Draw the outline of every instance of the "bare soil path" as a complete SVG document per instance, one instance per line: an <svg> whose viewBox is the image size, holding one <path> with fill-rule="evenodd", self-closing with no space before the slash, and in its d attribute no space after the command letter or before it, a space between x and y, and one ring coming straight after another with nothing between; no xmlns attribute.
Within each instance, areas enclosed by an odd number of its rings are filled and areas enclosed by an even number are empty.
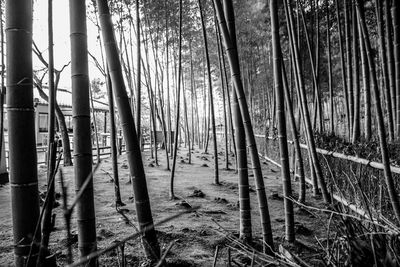
<svg viewBox="0 0 400 267"><path fill-rule="evenodd" d="M169 201L168 193L170 172L166 170L165 151L159 151L160 166L156 166L147 150L143 155L153 215L155 223L187 208L185 202L192 206L200 206L199 210L182 216L157 227L160 245L164 250L173 240L177 240L166 258L171 266L211 266L213 261L215 246L220 245L222 249L219 255L217 266L226 266L227 258L226 240L217 230L217 222L232 233L239 233L239 218L237 176L232 170L223 170L224 156L220 155L220 179L222 185L213 185L213 162L211 154L202 154L198 149L192 153L192 164L188 164L186 149L180 148L178 156L175 191L180 200ZM111 159L104 159L94 177L95 198L98 240L98 248L105 248L116 240L120 240L136 231L116 210L114 204L114 190L111 176L112 172ZM324 239L328 222L326 216L319 214L312 214L297 208L295 214L297 238L300 242L290 246L292 251L313 265L318 265L322 256L315 238ZM269 206L276 245L284 241L284 216L280 170L271 164L263 162L263 173L269 199ZM0 266L9 266L13 264L12 230L12 222L9 196L10 184L0 187ZM57 206L55 229L51 236L50 244L51 252L57 254L57 262L64 265L66 254L66 233L61 208ZM128 184L129 178L126 154L119 157L119 169L122 199L125 204L125 215L135 223L135 212L132 194L132 186ZM128 266L144 266L144 257L139 240L133 240L125 246ZM256 194L253 189L251 195L253 223L253 237L260 237L260 227ZM64 175L68 183L70 204L73 196L73 167L63 167ZM101 266L118 266L116 252L112 252L99 259ZM45 191L45 168L39 166L40 192ZM233 258L243 266L250 261L232 252ZM321 201L308 198L309 204L318 206ZM77 242L73 243L74 259L77 260ZM250 179L251 188L255 188L252 173ZM59 181L57 177L56 192L60 192ZM72 232L77 233L75 224Z"/></svg>

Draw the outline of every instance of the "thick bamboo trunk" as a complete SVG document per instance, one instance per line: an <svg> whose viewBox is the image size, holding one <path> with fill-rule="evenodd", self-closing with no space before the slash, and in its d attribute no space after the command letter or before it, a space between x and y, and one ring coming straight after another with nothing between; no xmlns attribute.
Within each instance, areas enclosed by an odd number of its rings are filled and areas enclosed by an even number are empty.
<svg viewBox="0 0 400 267"><path fill-rule="evenodd" d="M11 188L11 203L13 223L15 266L35 266L40 240L40 234L34 235L35 227L39 217L39 203L36 148L32 80L32 1L6 0L6 25L5 29L7 45L7 100L8 131L9 137L9 173ZM29 253L31 242L33 247L31 261L25 265L26 257Z"/></svg>
<svg viewBox="0 0 400 267"><path fill-rule="evenodd" d="M72 100L72 107L74 130L74 161L75 189L77 193L85 182L87 178L91 176L92 168L92 147L91 134L90 113L89 90L88 62L87 45L86 6L84 2L77 0L70 0L70 25L71 57ZM88 185L78 202L77 207L78 239L79 241L78 246L81 257L89 254L97 249L95 213L93 191L93 182L91 177ZM90 262L90 266L96 266L97 262L94 260Z"/></svg>
<svg viewBox="0 0 400 267"><path fill-rule="evenodd" d="M1 70L0 97L0 151L2 151L2 149L4 138L4 111L5 91L4 87L5 81L5 77L4 73L5 67L4 61L5 57L4 47L4 23L2 19L0 21L0 45L1 49L0 62L1 66L0 72ZM3 2L0 2L0 18L3 18ZM0 154L0 163L1 161L1 152Z"/></svg>
<svg viewBox="0 0 400 267"><path fill-rule="evenodd" d="M136 134L135 126L125 86L123 79L121 66L118 55L118 49L113 31L113 25L108 5L106 0L96 0L98 7L103 39L104 41L108 67L112 83L113 92L119 112L121 123L126 144L126 149L134 193L137 218L140 230L146 230L143 235L142 239L146 254L151 257L160 257L160 251L154 227L150 203L148 193L143 163L140 150L140 146L138 138Z"/></svg>

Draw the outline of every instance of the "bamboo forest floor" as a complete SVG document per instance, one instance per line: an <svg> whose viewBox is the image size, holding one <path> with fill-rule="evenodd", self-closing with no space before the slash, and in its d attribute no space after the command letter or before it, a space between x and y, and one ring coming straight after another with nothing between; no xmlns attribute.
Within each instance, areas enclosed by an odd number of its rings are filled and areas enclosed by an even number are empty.
<svg viewBox="0 0 400 267"><path fill-rule="evenodd" d="M143 155L154 221L156 223L187 208L188 204L201 207L195 212L189 213L156 227L161 248L165 250L172 240L177 240L167 256L167 262L172 266L212 266L216 245L221 246L217 266L226 266L228 255L226 247L229 243L220 232L218 224L232 233L239 233L239 217L237 175L231 170L224 170L224 157L220 151L219 157L221 186L213 185L213 158L211 154L204 154L198 149L192 153L192 164L187 164L187 149L181 148L178 153L175 189L175 194L182 199L169 201L169 190L170 172L166 170L165 150L159 150L159 166L155 166L148 150ZM98 248L105 248L116 240L120 240L135 232L134 228L126 223L125 219L116 211L114 203L114 188L111 178L112 171L111 158L103 160L94 177L97 232L98 236ZM329 218L324 214L311 212L295 207L296 237L298 241L293 245L284 244L305 261L316 267L322 262L324 254L316 239L322 240L326 239ZM269 207L276 247L284 241L284 211L280 173L279 168L262 161L263 174L269 201ZM0 223L0 266L8 266L13 264L12 220L10 206L10 184L0 187L0 208L1 212ZM61 206L55 209L56 216L55 229L51 235L50 246L51 252L57 254L57 262L61 265L65 265L67 249L66 234ZM135 223L135 212L132 195L132 187L127 183L129 179L126 153L118 158L122 200L126 204L124 214ZM144 254L138 239L126 243L125 250L128 266L145 266ZM257 240L261 235L257 199L254 189L253 175L250 174L253 235ZM63 167L63 173L68 183L69 203L71 203L74 192L73 167ZM116 252L111 252L99 258L100 266L118 266ZM250 259L232 250L232 258L244 266L250 266ZM46 168L39 167L40 192L45 191ZM308 188L307 205L322 207L321 200L311 198L311 192ZM73 246L74 260L78 259L76 228L74 220L72 230L76 237ZM57 177L56 192L60 192L59 181ZM297 192L297 182L293 189Z"/></svg>

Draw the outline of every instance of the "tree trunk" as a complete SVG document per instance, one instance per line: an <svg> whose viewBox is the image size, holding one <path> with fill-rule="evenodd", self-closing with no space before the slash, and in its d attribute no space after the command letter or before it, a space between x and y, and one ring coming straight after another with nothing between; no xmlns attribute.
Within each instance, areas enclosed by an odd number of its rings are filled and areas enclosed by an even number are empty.
<svg viewBox="0 0 400 267"><path fill-rule="evenodd" d="M118 49L113 31L113 25L108 5L106 0L97 0L98 7L103 39L105 44L107 63L109 70L112 83L113 92L117 105L119 111L120 119L126 144L126 148L132 181L133 189L134 193L137 218L140 230L145 230L142 238L146 254L150 257L154 257L158 258L160 255L160 251L153 222L144 169L140 148L140 144L136 132L134 122L130 106L123 79L121 66L119 60L118 53Z"/></svg>

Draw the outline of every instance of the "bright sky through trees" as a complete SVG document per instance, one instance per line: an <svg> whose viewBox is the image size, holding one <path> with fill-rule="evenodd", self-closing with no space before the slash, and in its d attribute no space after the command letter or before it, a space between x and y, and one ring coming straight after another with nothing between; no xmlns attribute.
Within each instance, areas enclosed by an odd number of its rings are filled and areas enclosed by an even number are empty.
<svg viewBox="0 0 400 267"><path fill-rule="evenodd" d="M54 10L53 11L54 45L54 61L56 69L61 69L63 65L67 64L70 60L70 45L69 10L69 1L61 0L54 0L53 3ZM47 12L47 1L39 1L34 1L33 28L33 39L43 54L46 60L48 59L48 42L47 33L48 29L47 24L48 17ZM101 63L101 56L99 46L97 42L97 30L91 21L87 19L88 37L88 48L91 54L95 55ZM60 83L60 87L70 89L71 80L70 75L70 67L68 67L62 72ZM102 77L90 58L89 59L89 71L90 79L98 77ZM33 59L34 71L43 68L43 65L34 54ZM47 78L45 78L44 83L47 84Z"/></svg>

